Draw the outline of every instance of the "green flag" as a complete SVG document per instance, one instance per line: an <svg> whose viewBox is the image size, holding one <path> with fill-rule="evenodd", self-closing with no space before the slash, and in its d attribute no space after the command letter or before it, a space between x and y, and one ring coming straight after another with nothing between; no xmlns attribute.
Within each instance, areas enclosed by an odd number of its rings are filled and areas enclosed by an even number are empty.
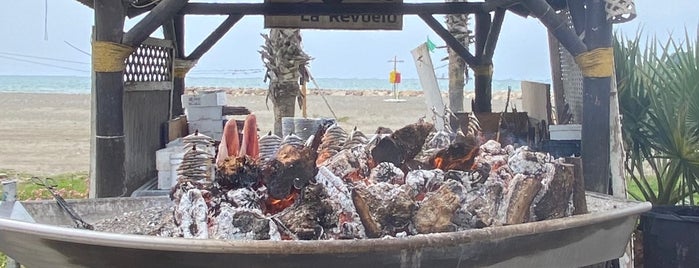
<svg viewBox="0 0 699 268"><path fill-rule="evenodd" d="M429 36L427 36L426 46L427 46L428 51L433 52L434 52L434 51L436 47L436 46L429 38Z"/></svg>

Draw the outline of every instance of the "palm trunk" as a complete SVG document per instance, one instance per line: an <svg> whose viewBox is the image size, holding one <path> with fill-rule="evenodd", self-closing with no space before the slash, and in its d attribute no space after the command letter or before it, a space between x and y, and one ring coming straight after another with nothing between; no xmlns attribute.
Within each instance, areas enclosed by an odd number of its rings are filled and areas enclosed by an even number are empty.
<svg viewBox="0 0 699 268"><path fill-rule="evenodd" d="M465 76L465 62L456 52L449 48L449 87L448 91L449 101L449 109L454 112L460 112L464 111L464 104L463 106L464 98Z"/></svg>
<svg viewBox="0 0 699 268"><path fill-rule="evenodd" d="M295 106L297 94L299 91L299 85L294 82L284 82L280 83L272 82L270 85L270 92L273 92L271 98L274 108L273 107L274 117L274 133L280 137L282 134L282 126L281 122L283 117L294 117L295 113Z"/></svg>

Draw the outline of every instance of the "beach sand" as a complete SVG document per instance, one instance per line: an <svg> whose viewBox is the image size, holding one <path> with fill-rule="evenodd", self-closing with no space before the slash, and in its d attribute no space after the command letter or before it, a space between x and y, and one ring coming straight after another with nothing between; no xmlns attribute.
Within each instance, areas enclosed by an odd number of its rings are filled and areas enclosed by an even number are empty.
<svg viewBox="0 0 699 268"><path fill-rule="evenodd" d="M0 170L8 169L23 173L39 175L50 175L69 172L85 172L89 171L90 95L56 94L0 93ZM376 128L380 126L396 129L414 122L427 114L424 98L420 92L401 92L400 98L407 101L400 103L384 102L392 97L388 91L334 91L327 91L325 96L341 125L348 130L356 126L365 133L373 133ZM262 135L273 128L273 112L265 106L265 90L228 90L228 105L247 107L257 115L259 127ZM308 117L333 117L321 96L312 90L308 100ZM493 92L493 111L498 112L503 110L507 92ZM513 92L510 106L521 107L521 93ZM468 112L473 93L467 94L465 106ZM297 117L302 114L297 109Z"/></svg>

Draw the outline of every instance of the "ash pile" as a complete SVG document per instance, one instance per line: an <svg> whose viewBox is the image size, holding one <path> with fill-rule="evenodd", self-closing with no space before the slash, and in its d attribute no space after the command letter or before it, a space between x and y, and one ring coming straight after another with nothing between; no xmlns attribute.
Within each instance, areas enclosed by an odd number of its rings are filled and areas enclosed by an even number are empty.
<svg viewBox="0 0 699 268"><path fill-rule="evenodd" d="M173 218L160 235L207 239L270 240L305 240L397 237L516 224L570 216L573 212L573 168L544 153L534 152L525 147L501 146L496 140L482 141L476 121L466 133L438 131L430 123L417 122L387 134L366 135L357 129L347 131L338 125L322 125L307 142L293 136L280 138L271 134L263 135L258 141L256 131L244 132L244 140L242 149L222 143L228 155L219 157L214 181L182 175L170 194L174 204Z"/></svg>

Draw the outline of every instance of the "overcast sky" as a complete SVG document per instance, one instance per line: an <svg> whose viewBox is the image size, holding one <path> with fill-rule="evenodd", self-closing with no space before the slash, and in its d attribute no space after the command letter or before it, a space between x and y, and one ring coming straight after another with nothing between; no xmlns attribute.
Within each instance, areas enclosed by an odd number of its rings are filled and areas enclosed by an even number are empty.
<svg viewBox="0 0 699 268"><path fill-rule="evenodd" d="M0 9L0 34L3 38L0 44L0 75L64 75L89 76L89 56L80 51L90 52L90 34L94 19L92 10L72 0L48 0L48 11L44 6L45 0L6 1L5 8ZM392 67L388 60L395 56L406 61L398 66L405 78L417 78L409 51L426 40L427 35L438 45L444 45L443 41L416 16L405 16L403 31L358 31L306 30L302 31L305 51L315 58L311 63L311 71L315 77L334 78L385 78ZM543 25L533 18L524 19L509 12L506 16L494 59L495 79L510 79L549 80L550 75L547 38ZM262 65L258 51L263 40L259 34L267 31L263 27L263 18L259 16L249 16L242 19L211 51L202 58L191 75L220 72L220 77L234 77L229 70L240 69L261 69ZM657 34L662 40L672 31L676 37L683 37L685 26L695 39L699 20L699 0L675 0L669 1L647 0L636 0L639 16L632 22L616 25L614 29L633 35L642 25L644 34ZM186 16L186 51L190 51L223 20L224 16ZM55 58L78 63L26 58L21 59L44 63L43 65L9 59L18 57L11 54L31 55L37 57ZM446 62L439 62L446 52L440 51L432 55L437 68ZM446 68L436 69L438 76L446 72ZM127 28L134 24L140 17L127 22ZM262 77L259 73L244 76L249 77ZM438 20L443 21L443 15L435 15ZM45 18L48 26L45 30ZM46 66L51 64L59 67Z"/></svg>

